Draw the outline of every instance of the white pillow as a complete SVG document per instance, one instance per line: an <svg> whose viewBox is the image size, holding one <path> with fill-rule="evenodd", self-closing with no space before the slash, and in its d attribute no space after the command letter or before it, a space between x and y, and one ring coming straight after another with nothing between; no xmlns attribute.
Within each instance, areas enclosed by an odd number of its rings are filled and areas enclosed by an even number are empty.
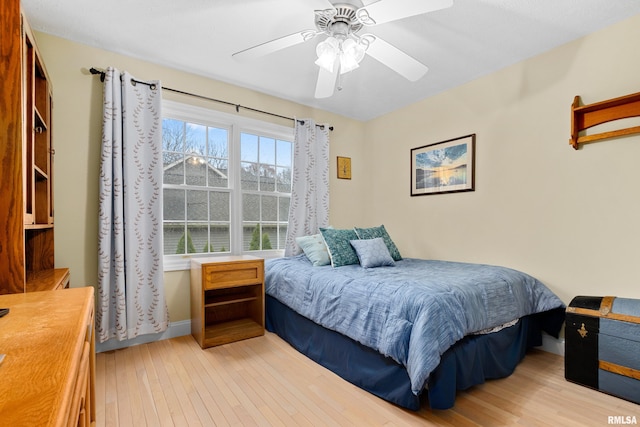
<svg viewBox="0 0 640 427"><path fill-rule="evenodd" d="M314 266L321 266L330 264L329 252L320 233L314 235L296 237L296 242Z"/></svg>

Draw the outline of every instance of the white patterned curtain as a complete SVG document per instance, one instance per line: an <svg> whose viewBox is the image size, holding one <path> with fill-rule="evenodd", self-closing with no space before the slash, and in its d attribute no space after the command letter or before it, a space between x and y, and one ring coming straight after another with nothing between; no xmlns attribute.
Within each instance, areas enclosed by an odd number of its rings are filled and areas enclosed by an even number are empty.
<svg viewBox="0 0 640 427"><path fill-rule="evenodd" d="M318 233L319 227L327 227L329 223L329 130L327 125L316 125L315 121L308 119L296 120L295 130L292 190L287 233L285 245L285 256L291 256L301 252L295 240L296 237Z"/></svg>
<svg viewBox="0 0 640 427"><path fill-rule="evenodd" d="M140 335L163 332L168 326L168 312L164 296L162 230L162 184L161 87L158 81L144 83L136 80L129 74L110 67L105 71L103 105L104 110L100 175L98 305L96 316L99 342L114 338L118 340L130 339Z"/></svg>

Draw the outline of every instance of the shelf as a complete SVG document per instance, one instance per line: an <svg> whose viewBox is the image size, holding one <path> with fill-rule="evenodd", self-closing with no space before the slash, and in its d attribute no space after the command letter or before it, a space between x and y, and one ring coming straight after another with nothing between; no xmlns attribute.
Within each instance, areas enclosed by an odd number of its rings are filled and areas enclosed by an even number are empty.
<svg viewBox="0 0 640 427"><path fill-rule="evenodd" d="M605 139L636 134L640 134L640 126L635 126L589 135L579 134L592 127L605 123L627 118L640 117L640 92L604 101L587 105L580 105L581 101L580 96L576 96L571 107L571 136L569 143L573 148L577 150L580 144L592 143Z"/></svg>
<svg viewBox="0 0 640 427"><path fill-rule="evenodd" d="M47 126L46 122L43 118L43 116L40 112L38 108L35 106L33 107L34 113L34 129L33 127L34 132L39 133L43 133L47 131Z"/></svg>
<svg viewBox="0 0 640 427"><path fill-rule="evenodd" d="M34 168L34 173L36 181L41 180L47 180L48 178L48 174L39 167L36 165L34 165L33 170Z"/></svg>
<svg viewBox="0 0 640 427"><path fill-rule="evenodd" d="M257 297L253 296L252 297L238 298L216 298L216 301L212 302L208 302L204 304L205 309L206 308L220 306L231 304L235 304L240 303L254 301L258 299Z"/></svg>
<svg viewBox="0 0 640 427"><path fill-rule="evenodd" d="M32 223L30 224L25 224L24 226L25 230L39 230L52 229L54 228L54 224L50 223Z"/></svg>
<svg viewBox="0 0 640 427"><path fill-rule="evenodd" d="M211 307L244 302L253 301L257 299L257 296L261 290L261 284L256 283L255 285L247 285L236 287L229 287L221 289L211 289L205 290L204 301L204 307Z"/></svg>
<svg viewBox="0 0 640 427"><path fill-rule="evenodd" d="M70 273L68 268L60 268L56 269L50 269L33 272L27 272L26 292L42 291L63 289L69 286Z"/></svg>
<svg viewBox="0 0 640 427"><path fill-rule="evenodd" d="M249 338L264 335L264 329L262 325L248 318L233 320L206 326L202 348L209 347Z"/></svg>

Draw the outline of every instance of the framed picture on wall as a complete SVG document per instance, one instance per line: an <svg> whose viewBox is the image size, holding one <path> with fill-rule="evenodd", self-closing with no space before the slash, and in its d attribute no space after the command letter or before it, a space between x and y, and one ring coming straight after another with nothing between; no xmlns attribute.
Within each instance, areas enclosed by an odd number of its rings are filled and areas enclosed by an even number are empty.
<svg viewBox="0 0 640 427"><path fill-rule="evenodd" d="M351 179L351 157L345 157L337 156L337 179Z"/></svg>
<svg viewBox="0 0 640 427"><path fill-rule="evenodd" d="M427 195L469 191L475 191L475 133L460 137L411 149L411 196Z"/></svg>

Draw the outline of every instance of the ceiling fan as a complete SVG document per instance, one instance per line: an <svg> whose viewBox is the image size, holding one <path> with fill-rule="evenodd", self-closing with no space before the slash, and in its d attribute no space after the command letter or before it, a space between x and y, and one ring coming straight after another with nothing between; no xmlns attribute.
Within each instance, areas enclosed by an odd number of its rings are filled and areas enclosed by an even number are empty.
<svg viewBox="0 0 640 427"><path fill-rule="evenodd" d="M389 22L450 7L453 5L453 0L381 0L359 8L347 3L327 3L328 8L315 11L315 21L316 29L306 29L232 54L234 58L243 60L256 58L294 45L309 41L320 35L327 35L326 39L317 45L316 50L318 57L315 63L320 67L315 92L315 98L326 98L333 95L339 75L354 70L366 54L377 60L394 71L411 81L417 81L429 70L426 66L409 55L371 33L359 34L364 26L372 26Z"/></svg>

